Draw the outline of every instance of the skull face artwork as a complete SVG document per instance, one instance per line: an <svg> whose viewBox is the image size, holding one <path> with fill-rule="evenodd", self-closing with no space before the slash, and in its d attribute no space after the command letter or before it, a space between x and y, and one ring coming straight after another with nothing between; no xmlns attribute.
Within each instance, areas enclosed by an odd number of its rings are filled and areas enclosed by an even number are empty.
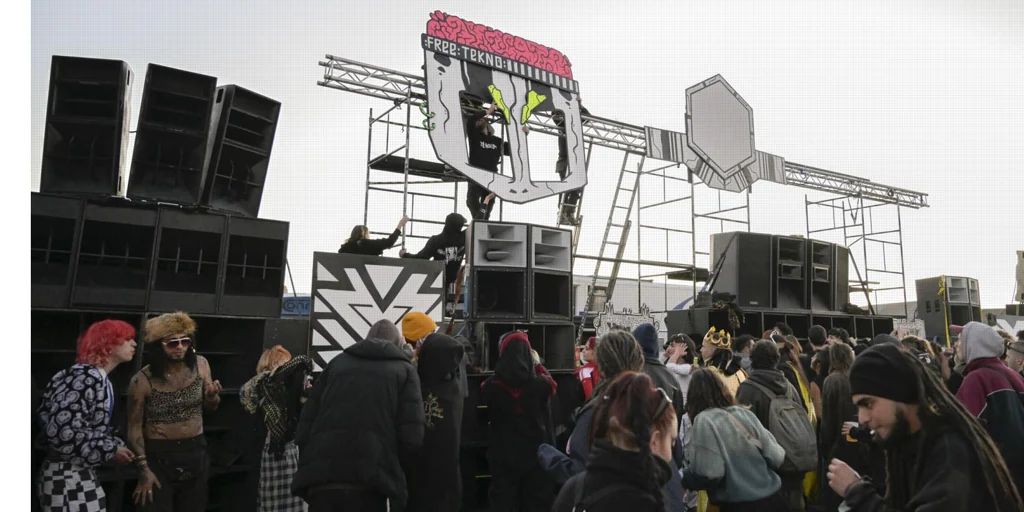
<svg viewBox="0 0 1024 512"><path fill-rule="evenodd" d="M581 188L587 183L579 94L575 92L575 83L554 73L505 57L487 54L426 36L424 50L428 116L432 125L429 135L436 154L441 161L505 201L521 204ZM481 103L493 104L504 128L496 126L495 135L504 135L509 154L501 173L471 165L467 145L467 125L462 108L464 96L472 97ZM565 140L565 151L560 157L566 159L566 175L561 181L538 181L531 178L528 138L522 127L538 112L555 117ZM465 61L454 56L471 55L475 57ZM554 161L545 164L555 167Z"/></svg>

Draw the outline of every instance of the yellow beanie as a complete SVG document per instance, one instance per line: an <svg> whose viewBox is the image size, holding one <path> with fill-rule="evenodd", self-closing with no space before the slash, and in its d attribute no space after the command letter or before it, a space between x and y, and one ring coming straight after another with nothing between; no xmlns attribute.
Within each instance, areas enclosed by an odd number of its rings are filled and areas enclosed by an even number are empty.
<svg viewBox="0 0 1024 512"><path fill-rule="evenodd" d="M403 336L408 340L412 342L417 342L433 332L437 329L437 325L432 319L422 312L408 312L402 320L402 326Z"/></svg>

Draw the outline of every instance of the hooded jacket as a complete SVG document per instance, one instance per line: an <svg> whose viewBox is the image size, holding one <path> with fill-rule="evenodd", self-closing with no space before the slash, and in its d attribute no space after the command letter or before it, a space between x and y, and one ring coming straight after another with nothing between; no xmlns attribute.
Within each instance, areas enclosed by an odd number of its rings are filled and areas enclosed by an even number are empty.
<svg viewBox="0 0 1024 512"><path fill-rule="evenodd" d="M677 417L677 421L681 420L684 409L685 399L679 387L678 381L661 360L659 354L658 333L653 324L645 323L635 328L632 334L641 347L645 359L642 372L651 378L656 387L663 389L671 399Z"/></svg>
<svg viewBox="0 0 1024 512"><path fill-rule="evenodd" d="M739 385L736 395L737 403L750 406L751 410L764 427L768 429L771 398L751 383L752 381L762 385L780 396L786 396L806 410L798 392L786 379L782 372L777 370L754 370L743 383Z"/></svg>
<svg viewBox="0 0 1024 512"><path fill-rule="evenodd" d="M1005 366L998 358L1003 348L1003 340L991 327L977 322L971 322L964 326L961 336L965 358L968 362L964 370L964 380L956 395L968 411L980 420L999 449L1018 488L1024 488L1024 444L1020 441L1024 433L1024 379L1018 374Z"/></svg>
<svg viewBox="0 0 1024 512"><path fill-rule="evenodd" d="M419 350L417 369L419 375L425 416L425 431L423 445L414 462L407 472L409 480L409 505L406 510L410 512L458 512L461 506L461 481L459 461L463 407L463 397L458 372L463 360L464 348L458 341L447 335L436 333L428 335Z"/></svg>
<svg viewBox="0 0 1024 512"><path fill-rule="evenodd" d="M639 452L623 450L603 441L596 441L588 459L585 471L572 477L561 490L552 508L552 512L573 512L578 496L584 498L581 502L587 512L663 512L667 506L657 507L657 499L651 491L667 484L672 471L669 463L654 455L654 476L644 469L644 462ZM662 492L661 502L666 503L671 499Z"/></svg>
<svg viewBox="0 0 1024 512"><path fill-rule="evenodd" d="M445 220L445 225L441 233L430 237L424 246L419 252L414 254L407 253L402 257L420 259L430 259L445 262L445 281L446 287L455 281L465 256L466 233L463 229L468 221L459 213L449 213Z"/></svg>
<svg viewBox="0 0 1024 512"><path fill-rule="evenodd" d="M300 451L299 465L291 484L292 494L306 498L311 488L335 484L344 484L367 487L386 496L398 506L403 507L407 501L407 484L402 465L412 461L424 438L424 416L419 377L410 360L395 343L377 339L366 339L355 344L333 359L317 379L299 419L295 441Z"/></svg>
<svg viewBox="0 0 1024 512"><path fill-rule="evenodd" d="M502 343L494 374L481 384L480 402L489 409L489 437L488 459L492 469L499 467L504 470L521 470L535 467L538 446L548 440L549 434L547 430L548 403L555 390L554 383L549 376L540 374L533 363L529 341L525 333L515 332L505 337Z"/></svg>

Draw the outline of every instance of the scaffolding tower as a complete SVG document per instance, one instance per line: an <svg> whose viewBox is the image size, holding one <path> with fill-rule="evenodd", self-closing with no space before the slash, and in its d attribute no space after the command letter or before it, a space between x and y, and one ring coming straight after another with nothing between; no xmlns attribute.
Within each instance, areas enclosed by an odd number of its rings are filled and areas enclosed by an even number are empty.
<svg viewBox="0 0 1024 512"><path fill-rule="evenodd" d="M574 272L577 260L589 260L595 264L583 316L591 309L599 282L607 287L609 301L623 263L637 268L638 310L643 304L642 282L655 279L663 283L665 309L651 312L662 314L671 309L681 309L683 304L668 308L668 281L690 282L692 299L696 298L698 284L707 282L712 258L708 247L711 234L728 231L750 231L749 189L742 194L725 194L694 179L692 171L669 173L669 169L681 167L677 162L645 171L646 140L644 127L592 115L582 115L587 166L594 145L624 152L624 158L598 255L579 254L575 249L583 224L577 221L574 236ZM896 208L898 223L900 209L928 207L927 194L883 185L864 179L786 161L784 170L787 184L832 194L830 199L812 202L806 198L807 235L843 232L841 243L851 248L851 262L858 273L856 284L867 294L872 277L881 274L899 276L899 287L881 287L870 292L902 290L905 303L906 291L902 260L902 226L889 230L875 230L870 209L883 206ZM402 193L404 213L408 213L412 223L439 223L414 217L415 198L432 196L413 189L422 185L453 184L452 194L434 195L458 205L458 183L466 179L440 163L409 158L410 131L430 129L414 122L412 108L426 105L426 85L422 77L327 54L318 64L323 68L323 79L317 82L319 86L391 101L395 105L379 116L370 118L371 134L375 122L401 127L405 143L375 158L368 154L364 223L370 223L369 192ZM842 209L844 220L854 211L855 222L811 229L810 208ZM558 136L562 133L550 115L537 111L527 123L532 132ZM897 270L870 264L868 243L881 246L885 262L889 252L898 251L901 260ZM666 239L660 255L648 256L652 249L645 249L645 233ZM627 259L623 256L633 225L636 229L637 259ZM370 174L376 170L402 174L401 181L373 181ZM649 200L636 199L646 183L654 183L659 196ZM679 206L689 213L689 223L686 216L673 217L656 211L660 208ZM688 250L678 251L669 240L673 234L689 238ZM742 199L742 203L735 206L722 205L724 195ZM391 113L404 108L404 122L391 122ZM669 182L683 186L680 192L669 194ZM639 156L639 165L628 165L630 156ZM853 247L862 242L859 262ZM404 236L425 237L411 232Z"/></svg>

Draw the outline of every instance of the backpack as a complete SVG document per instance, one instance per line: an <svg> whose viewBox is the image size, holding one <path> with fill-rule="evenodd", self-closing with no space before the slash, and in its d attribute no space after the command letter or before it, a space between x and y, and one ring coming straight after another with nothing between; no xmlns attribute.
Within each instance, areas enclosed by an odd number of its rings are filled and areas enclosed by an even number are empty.
<svg viewBox="0 0 1024 512"><path fill-rule="evenodd" d="M589 506L616 492L624 490L630 490L634 487L624 484L614 484L603 488L588 496L584 496L584 484L585 476L578 479L576 488L573 490L574 500L573 512L586 512Z"/></svg>
<svg viewBox="0 0 1024 512"><path fill-rule="evenodd" d="M817 447L815 442L816 436L807 417L806 411L798 404L787 396L781 396L773 392L765 386L753 380L746 381L766 394L770 400L768 430L775 438L778 443L785 451L785 460L780 468L780 472L789 473L803 473L817 469L818 458Z"/></svg>

